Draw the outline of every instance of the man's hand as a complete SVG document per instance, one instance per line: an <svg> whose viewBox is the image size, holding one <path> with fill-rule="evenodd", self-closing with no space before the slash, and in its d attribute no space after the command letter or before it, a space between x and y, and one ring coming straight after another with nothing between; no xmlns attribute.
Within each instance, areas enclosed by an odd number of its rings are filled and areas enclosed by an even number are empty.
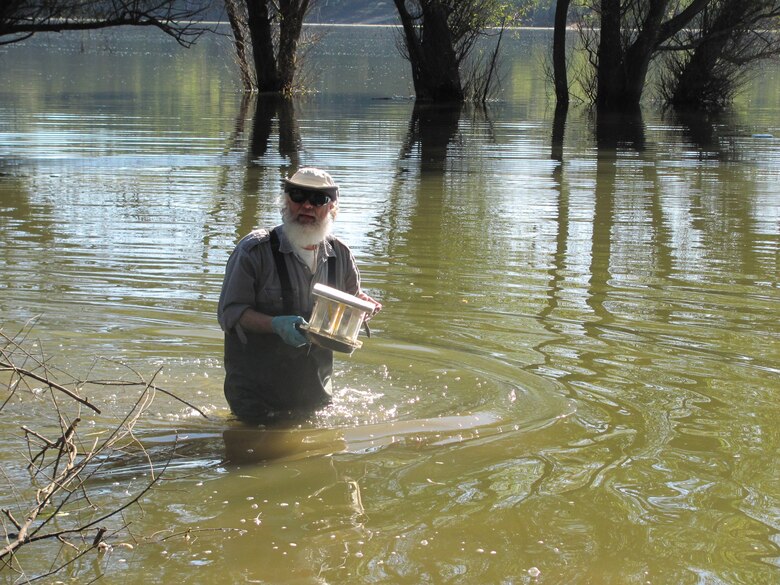
<svg viewBox="0 0 780 585"><path fill-rule="evenodd" d="M368 321L372 317L382 310L382 304L377 301L368 295L361 291L355 296L361 299L369 302L374 304L374 308L371 314L366 315L365 320Z"/></svg>
<svg viewBox="0 0 780 585"><path fill-rule="evenodd" d="M300 347L306 345L308 341L305 335L299 330L297 326L302 325L308 325L303 317L290 315L272 317L271 324L272 329L284 342L293 347Z"/></svg>

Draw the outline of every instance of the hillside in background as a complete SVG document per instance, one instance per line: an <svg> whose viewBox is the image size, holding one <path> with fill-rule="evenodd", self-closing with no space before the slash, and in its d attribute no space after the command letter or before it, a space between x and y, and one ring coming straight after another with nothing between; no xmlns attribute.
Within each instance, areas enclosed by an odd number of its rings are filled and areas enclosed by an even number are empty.
<svg viewBox="0 0 780 585"><path fill-rule="evenodd" d="M380 0L376 1L362 0L313 0L310 11L306 19L306 23L335 24L400 25L400 23L393 0ZM526 26L552 26L555 8L555 3L551 0L538 0L531 3L532 8L526 8L522 24ZM207 19L223 22L227 22L224 7L224 3L220 0L215 0L207 13ZM514 0L515 5L519 6L528 4L528 0Z"/></svg>
<svg viewBox="0 0 780 585"><path fill-rule="evenodd" d="M307 22L316 23L370 24L399 24L397 13L392 0L381 0L374 2L368 2L364 0L317 0L306 19Z"/></svg>
<svg viewBox="0 0 780 585"><path fill-rule="evenodd" d="M393 0L379 0L374 2L365 0L315 0L306 22L317 23L372 24L389 24L396 25L400 24ZM521 21L524 26L542 26L549 27L553 26L556 3L552 0L510 0L523 15ZM570 13L571 17L577 12L577 8L571 8Z"/></svg>

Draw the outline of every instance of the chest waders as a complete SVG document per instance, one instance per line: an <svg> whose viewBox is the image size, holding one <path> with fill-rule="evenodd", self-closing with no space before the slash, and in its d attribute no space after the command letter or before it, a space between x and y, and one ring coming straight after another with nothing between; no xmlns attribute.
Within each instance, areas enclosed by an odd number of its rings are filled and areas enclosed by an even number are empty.
<svg viewBox="0 0 780 585"><path fill-rule="evenodd" d="M234 331L225 336L225 359L226 365L225 396L233 412L242 420L252 423L264 423L293 417L308 413L330 402L330 381L334 356L331 351L316 345L308 345L297 348L288 345L274 333L246 333L246 343L242 342ZM280 281L282 297L282 311L279 315L295 315L294 292L284 255L280 250L279 237L275 229L270 232L270 243L276 269ZM328 285L336 288L336 256L331 256L327 258ZM267 312L264 307L256 307L262 312ZM302 316L309 320L310 313Z"/></svg>

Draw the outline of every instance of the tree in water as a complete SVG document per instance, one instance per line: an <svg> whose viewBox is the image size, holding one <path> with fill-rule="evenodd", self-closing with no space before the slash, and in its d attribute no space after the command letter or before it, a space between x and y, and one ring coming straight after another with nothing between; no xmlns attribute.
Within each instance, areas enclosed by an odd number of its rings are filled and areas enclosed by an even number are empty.
<svg viewBox="0 0 780 585"><path fill-rule="evenodd" d="M670 54L667 60L661 87L662 94L666 102L675 107L710 111L723 109L730 103L738 90L756 70L755 65L764 60L780 55L780 37L773 32L780 16L780 0L716 0L700 13L692 25L682 32L677 39L679 50Z"/></svg>
<svg viewBox="0 0 780 585"><path fill-rule="evenodd" d="M566 32L568 21L568 13L571 0L557 0L554 21L553 44L552 54L553 76L557 107L558 111L567 109L569 102L569 87L567 71L566 46Z"/></svg>
<svg viewBox="0 0 780 585"><path fill-rule="evenodd" d="M507 4L498 0L394 0L402 24L403 38L398 44L402 55L410 62L416 99L423 102L462 102L468 99L484 102L498 80L497 59L501 38L507 18ZM469 59L474 57L475 45L479 38L485 35L488 27L499 23L498 41L493 50L484 62L471 61L471 70L466 69Z"/></svg>
<svg viewBox="0 0 780 585"><path fill-rule="evenodd" d="M674 0L590 0L589 9L595 20L582 28L585 45L595 69L595 79L591 89L593 102L601 110L632 110L639 107L651 62L658 54L666 48L665 44L692 22L694 18L714 0L691 0L685 3Z"/></svg>
<svg viewBox="0 0 780 585"><path fill-rule="evenodd" d="M237 58L245 90L290 95L294 92L299 67L298 51L302 36L304 18L313 5L312 0L224 0L233 33ZM251 51L251 64L248 56ZM247 46L252 50L247 52Z"/></svg>

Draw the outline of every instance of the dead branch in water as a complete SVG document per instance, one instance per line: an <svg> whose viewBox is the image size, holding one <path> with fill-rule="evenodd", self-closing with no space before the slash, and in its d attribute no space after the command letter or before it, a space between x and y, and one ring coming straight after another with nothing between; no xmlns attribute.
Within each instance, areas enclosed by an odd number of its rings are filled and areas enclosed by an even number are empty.
<svg viewBox="0 0 780 585"><path fill-rule="evenodd" d="M85 385L89 384L99 386L121 386L125 387L142 386L146 384L141 381L133 382L127 381L105 380L99 380L85 380L80 383ZM164 394L183 404L196 412L204 418L209 419L208 415L196 406L178 396L172 392L155 385L148 386L153 390Z"/></svg>
<svg viewBox="0 0 780 585"><path fill-rule="evenodd" d="M13 337L0 333L0 372L7 372L5 400L0 403L0 414L5 414L13 398L17 402L31 398L37 407L44 406L44 415L18 427L19 435L3 437L8 453L19 453L27 473L14 472L14 461L5 460L2 479L6 486L1 489L14 498L4 498L0 515L0 576L5 570L16 574L21 581L28 582L52 576L91 552L98 554L110 549L107 538L119 538L128 526L123 517L124 512L134 506L159 482L175 454L178 444L176 439L162 463L156 464L134 433L135 425L151 405L157 392L163 392L205 416L201 410L156 386L154 381L160 370L147 380L137 371L122 363L134 376L135 380L56 380L51 368L44 358L33 354L27 343L28 329ZM130 447L144 456L150 477L136 493L117 498L97 491ZM139 392L137 399L122 416L113 421L104 417L98 420L88 418L102 410L81 395L86 385L136 387ZM45 558L37 550L44 542L59 548L56 564L45 569L44 573L32 576L26 566L36 557ZM78 432L87 424L91 425L89 438ZM12 429L6 420L4 431ZM41 393L38 383L48 392ZM14 439L20 447L13 449Z"/></svg>
<svg viewBox="0 0 780 585"><path fill-rule="evenodd" d="M19 383L31 379L42 383L52 390L57 390L96 412L100 414L100 409L81 396L75 391L67 388L50 379L46 365L22 347L21 342L17 342L15 338L10 338L0 330L0 340L5 342L4 347L0 348L0 371L9 371L13 373L8 386L11 391L7 400L0 407L0 412L11 397ZM35 363L37 369L43 369L44 374L39 374L32 370L16 366L11 358L12 353L22 354L25 359Z"/></svg>

